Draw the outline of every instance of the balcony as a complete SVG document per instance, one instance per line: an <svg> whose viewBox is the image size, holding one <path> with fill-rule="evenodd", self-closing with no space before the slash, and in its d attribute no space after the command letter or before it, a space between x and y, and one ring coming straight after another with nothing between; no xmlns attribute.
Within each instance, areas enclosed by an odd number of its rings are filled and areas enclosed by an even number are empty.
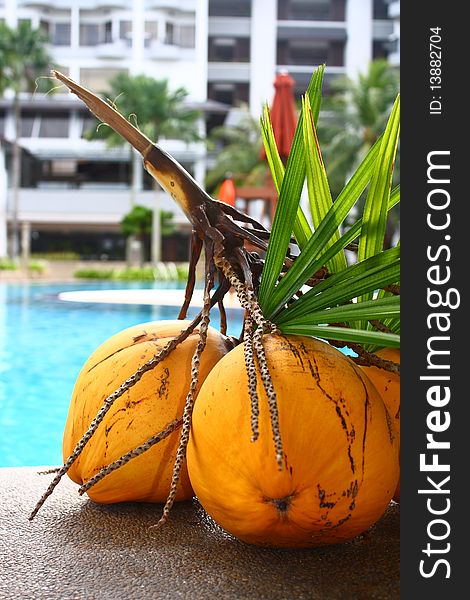
<svg viewBox="0 0 470 600"><path fill-rule="evenodd" d="M319 22L295 21L278 21L278 40L287 40L291 39L296 40L302 39L313 40L319 39L338 40L345 40L347 36L346 31L346 22L335 22L331 21Z"/></svg>
<svg viewBox="0 0 470 600"><path fill-rule="evenodd" d="M393 32L393 21L389 20L374 20L373 23L373 40L388 40L390 36Z"/></svg>
<svg viewBox="0 0 470 600"><path fill-rule="evenodd" d="M224 36L228 35L234 37L249 37L251 34L251 22L250 18L238 17L209 17L208 31L210 36Z"/></svg>
<svg viewBox="0 0 470 600"><path fill-rule="evenodd" d="M52 225L72 225L91 226L101 224L119 227L122 217L131 209L131 194L129 189L121 189L108 185L101 188L72 190L60 189L32 189L22 188L19 193L19 200L18 221L23 222L30 222L32 226L46 223ZM178 205L165 192L141 191L137 193L139 203L152 208L158 198L160 209L173 212L175 221L179 224L186 224L187 220ZM11 197L8 203L11 207Z"/></svg>
<svg viewBox="0 0 470 600"><path fill-rule="evenodd" d="M128 57L130 52L130 48L128 44L123 40L117 40L111 43L106 43L100 44L94 47L95 53L96 58L113 59L124 59Z"/></svg>
<svg viewBox="0 0 470 600"><path fill-rule="evenodd" d="M145 5L146 10L161 9L180 11L189 12L195 12L197 3L196 0L146 0Z"/></svg>
<svg viewBox="0 0 470 600"><path fill-rule="evenodd" d="M345 0L319 0L315 1L295 0L278 0L278 12L279 18L283 20L306 21L344 21L345 17Z"/></svg>
<svg viewBox="0 0 470 600"><path fill-rule="evenodd" d="M185 48L183 49L176 45L166 44L160 43L162 42L153 41L148 48L145 49L146 58L153 60L169 60L173 61L180 60L186 53L189 50Z"/></svg>
<svg viewBox="0 0 470 600"><path fill-rule="evenodd" d="M71 10L71 4L70 0L17 0L18 7L36 7L59 10ZM90 10L102 8L111 9L121 9L125 10L129 8L129 3L124 0L81 0L80 4L80 8Z"/></svg>
<svg viewBox="0 0 470 600"><path fill-rule="evenodd" d="M223 81L238 82L247 82L250 78L250 67L249 63L240 63L230 62L232 63L223 62L219 63L215 62L208 63L208 80L211 82Z"/></svg>

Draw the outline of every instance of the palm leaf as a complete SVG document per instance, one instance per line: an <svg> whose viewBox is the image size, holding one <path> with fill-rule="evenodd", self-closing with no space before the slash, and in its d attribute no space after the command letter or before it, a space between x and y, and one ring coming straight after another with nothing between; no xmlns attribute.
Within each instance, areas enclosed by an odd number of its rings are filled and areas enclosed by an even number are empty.
<svg viewBox="0 0 470 600"><path fill-rule="evenodd" d="M281 272L289 244L293 233L301 248L305 244L311 232L303 229L307 220L303 217L298 217L300 198L305 178L305 154L303 140L303 116L302 111L299 116L297 127L280 189L278 202L274 219L261 282L259 297L261 307L274 288ZM274 166L274 181L280 181L280 164L276 157L277 150L269 117L269 110L266 109L261 124L263 139L268 141L266 151L268 162ZM321 99L321 88L324 70L324 66L320 66L314 73L311 79L307 93L311 101L314 118L318 118Z"/></svg>
<svg viewBox="0 0 470 600"><path fill-rule="evenodd" d="M399 345L400 298L383 292L383 287L400 281L400 246L382 251L388 211L400 201L399 187L391 192L391 180L399 133L399 96L396 101L384 133L370 149L357 169L333 203L315 127L316 116L308 93L304 98L295 137L285 170L277 150L267 108L262 119L262 131L268 159L279 194L279 199L264 265L259 296L260 304L266 318L271 320L285 333L305 334L332 339L357 342L374 347ZM365 208L361 217L342 236L339 229L369 184ZM299 206L301 193L306 177L314 233L309 232L307 221ZM286 270L283 266L293 231L301 251ZM355 238L359 238L358 262L348 267L344 250ZM326 264L329 276L320 281L311 278ZM390 332L373 330L374 325L377 329L388 328ZM302 294L305 284L311 289ZM349 326L352 322L360 325Z"/></svg>
<svg viewBox="0 0 470 600"><path fill-rule="evenodd" d="M335 323L345 319L347 321L355 319L384 319L388 317L395 317L399 315L400 309L400 299L398 295L384 298L354 303L336 307L320 310L310 313L302 318L302 322L313 324L318 324ZM288 323L295 323L296 319L291 319Z"/></svg>
<svg viewBox="0 0 470 600"><path fill-rule="evenodd" d="M399 276L400 262L398 257L388 263L384 260L366 269L363 268L367 261L371 261L376 257L372 257L362 263L353 266L341 272L341 274L348 273L349 277L345 278L339 277L330 283L330 279L323 282L293 302L291 306L274 319L275 324L280 325L294 319L307 316L318 310L335 306L339 304L351 301L359 296L362 289L366 292L373 292L397 280ZM342 321L349 320L346 314Z"/></svg>
<svg viewBox="0 0 470 600"><path fill-rule="evenodd" d="M333 203L327 176L322 157L313 119L311 113L309 98L305 96L302 101L304 117L303 122L304 145L307 150L306 155L306 164L307 184L311 214L315 230L319 227L322 221L326 216ZM347 264L345 253L340 250L332 256L327 265L330 272L336 272L346 268ZM326 245L327 248L340 238L339 228L337 229L330 238Z"/></svg>
<svg viewBox="0 0 470 600"><path fill-rule="evenodd" d="M384 333L376 331L370 331L350 328L325 326L305 324L301 323L297 324L292 324L288 323L280 328L283 334L302 335L312 336L330 340L339 340L343 342L352 342L362 344L373 344L378 347L400 347L400 338L397 334Z"/></svg>
<svg viewBox="0 0 470 600"><path fill-rule="evenodd" d="M266 318L272 318L285 304L306 282L318 269L317 264L317 258L322 254L330 239L347 216L369 182L380 147L379 139L370 150L359 167L351 178L309 240L307 245L296 259L293 265L282 279L277 287L270 289L265 298L260 291L260 303ZM263 270L263 280L269 268L267 261ZM275 238L271 238L270 245L275 243Z"/></svg>
<svg viewBox="0 0 470 600"><path fill-rule="evenodd" d="M380 144L380 150L366 198L363 214L363 222L358 252L358 262L381 251L383 247L387 218L387 206L390 195L393 169L397 149L400 126L400 100L399 95L396 100Z"/></svg>

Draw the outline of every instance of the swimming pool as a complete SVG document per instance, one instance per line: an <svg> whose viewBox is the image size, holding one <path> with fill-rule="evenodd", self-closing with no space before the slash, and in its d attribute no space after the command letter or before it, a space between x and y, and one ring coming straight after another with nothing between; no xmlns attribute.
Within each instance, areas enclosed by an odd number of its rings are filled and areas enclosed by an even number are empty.
<svg viewBox="0 0 470 600"><path fill-rule="evenodd" d="M139 323L156 320L177 318L178 307L153 305L70 302L61 301L58 296L60 292L108 289L167 289L169 284L92 282L84 284L0 284L0 467L15 466L57 465L62 463L61 447L63 429L74 384L81 367L95 348L116 332ZM241 311L227 310L229 334L238 335L241 329ZM188 314L189 319L199 312L199 308L191 308ZM214 326L218 326L218 315L215 309L212 318Z"/></svg>

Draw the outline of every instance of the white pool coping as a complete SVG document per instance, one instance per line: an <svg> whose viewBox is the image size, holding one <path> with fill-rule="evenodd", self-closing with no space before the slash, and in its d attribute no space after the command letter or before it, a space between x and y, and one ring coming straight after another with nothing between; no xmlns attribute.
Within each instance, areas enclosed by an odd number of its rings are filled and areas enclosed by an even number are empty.
<svg viewBox="0 0 470 600"><path fill-rule="evenodd" d="M154 305L181 306L184 300L184 290L144 289L139 290L117 289L111 290L99 290L67 291L58 293L58 297L61 301L87 303L137 304L144 305ZM224 304L226 308L242 308L235 293L228 293L224 298ZM202 307L203 303L203 291L199 289L194 291L191 306L198 307Z"/></svg>

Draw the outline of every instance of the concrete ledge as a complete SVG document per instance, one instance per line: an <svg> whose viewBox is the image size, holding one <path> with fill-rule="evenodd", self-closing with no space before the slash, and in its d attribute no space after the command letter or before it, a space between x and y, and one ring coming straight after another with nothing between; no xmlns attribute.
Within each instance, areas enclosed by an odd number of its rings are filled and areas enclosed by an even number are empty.
<svg viewBox="0 0 470 600"><path fill-rule="evenodd" d="M41 468L0 468L0 600L89 600L93 599L157 600L161 599L216 600L365 600L369 599L388 600L399 598L399 506L392 503L383 517L368 533L346 544L310 550L267 550L246 545L226 534L208 518L196 501L175 505L170 521L158 532L149 529L159 518L162 506L147 504L98 505L77 495L77 486L65 477L32 523L26 519L53 476L36 474Z"/></svg>

